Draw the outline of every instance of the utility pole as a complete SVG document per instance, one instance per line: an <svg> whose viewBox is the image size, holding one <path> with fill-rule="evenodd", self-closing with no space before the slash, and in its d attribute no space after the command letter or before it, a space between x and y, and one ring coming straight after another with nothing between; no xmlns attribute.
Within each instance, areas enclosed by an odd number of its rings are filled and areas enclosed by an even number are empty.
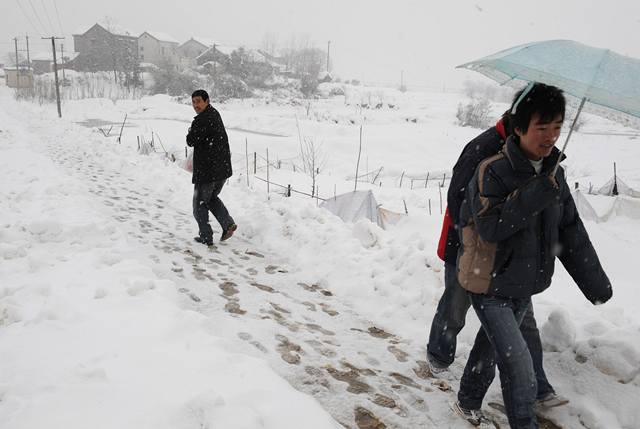
<svg viewBox="0 0 640 429"><path fill-rule="evenodd" d="M18 94L20 87L20 74L19 67L18 48L17 44L18 38L16 37L14 38L15 50L15 54L16 74L16 91Z"/></svg>
<svg viewBox="0 0 640 429"><path fill-rule="evenodd" d="M29 40L28 35L25 36L26 40L26 44L27 60L27 64L29 70L31 68L30 59L29 42Z"/></svg>
<svg viewBox="0 0 640 429"><path fill-rule="evenodd" d="M61 56L62 72L63 80L63 84L64 86L66 81L65 72L65 67L64 48L64 44L61 44Z"/></svg>
<svg viewBox="0 0 640 429"><path fill-rule="evenodd" d="M63 40L63 38L52 36L50 37L42 37L43 40L50 39L52 44L52 48L54 64L55 88L56 86L57 109L59 118L62 118L61 109L60 92L59 87L59 83L57 67L57 63L56 50L55 41L56 39Z"/></svg>
<svg viewBox="0 0 640 429"><path fill-rule="evenodd" d="M213 93L214 97L217 91L216 76L216 43L214 43L213 46Z"/></svg>
<svg viewBox="0 0 640 429"><path fill-rule="evenodd" d="M329 65L330 63L330 47L331 41L328 41L327 54L327 66L326 64L327 70L327 74L329 73L330 69Z"/></svg>
<svg viewBox="0 0 640 429"><path fill-rule="evenodd" d="M16 37L12 40L14 40L15 48L15 57L16 73L19 69L18 64L19 63L18 54L18 44L17 46L18 38Z"/></svg>

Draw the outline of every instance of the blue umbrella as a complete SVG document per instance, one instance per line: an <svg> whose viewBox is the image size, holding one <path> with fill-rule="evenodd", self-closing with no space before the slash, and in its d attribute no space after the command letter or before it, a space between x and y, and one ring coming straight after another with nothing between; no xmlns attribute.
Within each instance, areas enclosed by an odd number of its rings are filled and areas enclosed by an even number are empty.
<svg viewBox="0 0 640 429"><path fill-rule="evenodd" d="M598 107L593 112L614 119L620 119L616 112L621 113L629 118L640 118L640 60L618 54L607 49L595 48L571 40L553 40L520 45L456 67L465 68L479 72L503 85L515 83L519 81L530 82L539 82L559 87L565 92L581 100L576 116L571 126L562 150L564 152L581 111L586 101Z"/></svg>

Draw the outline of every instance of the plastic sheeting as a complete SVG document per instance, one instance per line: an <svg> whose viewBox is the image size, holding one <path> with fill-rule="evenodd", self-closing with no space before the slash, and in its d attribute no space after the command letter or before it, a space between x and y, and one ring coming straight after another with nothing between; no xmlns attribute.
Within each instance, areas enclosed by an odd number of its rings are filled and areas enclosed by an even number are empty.
<svg viewBox="0 0 640 429"><path fill-rule="evenodd" d="M636 198L640 198L640 192L637 191L631 188L618 177L614 177L616 178L611 178L608 182L596 191L598 194L603 195L614 196L614 184L617 189L617 194L630 196Z"/></svg>
<svg viewBox="0 0 640 429"><path fill-rule="evenodd" d="M342 194L327 200L320 205L330 211L339 217L344 221L350 223L354 223L362 219L367 219L384 229L387 225L396 223L403 215L379 207L372 191L355 191Z"/></svg>

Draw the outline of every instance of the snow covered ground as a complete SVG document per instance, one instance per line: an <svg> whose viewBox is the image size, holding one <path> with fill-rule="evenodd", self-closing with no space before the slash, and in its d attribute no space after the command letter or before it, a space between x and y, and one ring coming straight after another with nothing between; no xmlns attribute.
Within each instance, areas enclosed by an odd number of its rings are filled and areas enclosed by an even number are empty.
<svg viewBox="0 0 640 429"><path fill-rule="evenodd" d="M218 107L229 131L235 174L221 195L240 227L234 239L209 249L191 243L196 226L190 213L191 193L190 175L159 153L137 154L138 137L156 141L156 149L184 158L184 136L194 113L190 106L161 96L123 101L96 99L65 102L62 121L55 117L55 108L14 101L10 91L0 86L0 420L6 428L61 427L273 428L386 427L465 427L447 409L479 323L470 311L451 374L444 380L431 379L424 368L425 339L442 287L442 264L434 254L440 229L440 196L446 194L447 176L462 146L480 131L453 125L460 94L375 92L373 96L395 106L366 111L353 105L350 95L296 106L258 100L235 101ZM592 307L561 268L550 289L533 300L545 347L545 368L556 389L571 399L571 405L553 411L548 417L562 427L633 428L640 419L640 317L636 310L634 261L640 250L639 212L621 210L605 222L585 222L614 287L614 298L604 306ZM364 148L359 172L381 171L375 184L358 183L358 189L372 189L383 208L409 214L385 231L366 221L348 225L301 194L286 199L278 187L265 188L267 148L270 162L269 179L309 194L312 180L300 170L299 137L321 143L326 162L317 180L321 198L352 190L361 124ZM612 162L627 185L640 190L639 148L636 132L590 116L582 132L574 135L566 165L570 182L578 182L583 190L605 183L612 175ZM106 138L96 127L121 122L128 114L120 145L118 124ZM605 212L612 199L587 195L597 212ZM253 175L253 152L257 152L257 175ZM500 397L497 381L489 398Z"/></svg>

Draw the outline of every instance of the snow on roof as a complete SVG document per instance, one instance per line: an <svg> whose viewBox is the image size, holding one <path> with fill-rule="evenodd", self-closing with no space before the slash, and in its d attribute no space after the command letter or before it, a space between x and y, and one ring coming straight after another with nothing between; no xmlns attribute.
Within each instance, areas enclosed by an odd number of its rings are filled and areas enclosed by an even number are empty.
<svg viewBox="0 0 640 429"><path fill-rule="evenodd" d="M135 37L141 33L132 31L126 29L117 24L110 23L108 24L100 22L96 22L96 23L88 25L86 24L79 27L71 34L76 35L82 35L84 34L96 25L98 25L104 29L116 35Z"/></svg>
<svg viewBox="0 0 640 429"><path fill-rule="evenodd" d="M142 33L142 34L146 33L152 37L159 41L166 42L175 43L179 43L178 41L171 36L165 33L154 31L146 30L146 31Z"/></svg>
<svg viewBox="0 0 640 429"><path fill-rule="evenodd" d="M33 61L53 61L53 56L51 51L44 51L42 52L38 52L34 54L30 55L30 60Z"/></svg>
<svg viewBox="0 0 640 429"><path fill-rule="evenodd" d="M217 51L225 55L230 55L233 51L237 49L237 47L226 45L220 45L216 44L216 51ZM197 58L203 57L204 56L208 54L213 49L213 45L196 57Z"/></svg>
<svg viewBox="0 0 640 429"><path fill-rule="evenodd" d="M216 50L226 55L229 55L235 50L239 48L235 46L223 45L216 45Z"/></svg>
<svg viewBox="0 0 640 429"><path fill-rule="evenodd" d="M195 36L191 37L191 39L208 47L210 47L218 43L217 41L211 38Z"/></svg>

